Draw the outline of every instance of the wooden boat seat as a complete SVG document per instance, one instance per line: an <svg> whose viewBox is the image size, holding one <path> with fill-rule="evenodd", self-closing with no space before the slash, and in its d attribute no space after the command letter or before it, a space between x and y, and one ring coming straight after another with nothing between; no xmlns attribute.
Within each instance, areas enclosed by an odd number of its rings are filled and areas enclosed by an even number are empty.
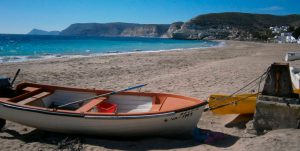
<svg viewBox="0 0 300 151"><path fill-rule="evenodd" d="M181 98L169 97L167 97L163 103L161 109L159 110L163 111L167 111L179 109L191 106L195 104L193 101L185 100Z"/></svg>
<svg viewBox="0 0 300 151"><path fill-rule="evenodd" d="M162 96L158 97L153 97L153 101L151 111L154 112L159 112L161 109L164 103L167 98L166 96Z"/></svg>
<svg viewBox="0 0 300 151"><path fill-rule="evenodd" d="M51 94L50 92L42 92L40 93L35 95L31 97L25 99L21 101L17 102L17 104L22 105L28 104L33 102L34 101L38 100L47 96Z"/></svg>
<svg viewBox="0 0 300 151"><path fill-rule="evenodd" d="M26 87L21 90L23 90L28 92L32 92L37 90L41 88L31 87Z"/></svg>
<svg viewBox="0 0 300 151"><path fill-rule="evenodd" d="M7 101L11 98L0 98L0 101Z"/></svg>
<svg viewBox="0 0 300 151"><path fill-rule="evenodd" d="M80 113L84 112L88 112L89 111L94 107L107 99L106 97L101 97L94 99L83 105L83 106L76 110L76 112L80 112Z"/></svg>
<svg viewBox="0 0 300 151"><path fill-rule="evenodd" d="M162 105L163 104L153 104L151 110L151 111L156 112L160 111L160 109Z"/></svg>
<svg viewBox="0 0 300 151"><path fill-rule="evenodd" d="M25 93L23 94L10 99L9 101L16 103L28 98L38 94L42 92L43 92L42 88L32 87L24 87L26 88L21 89L27 93Z"/></svg>

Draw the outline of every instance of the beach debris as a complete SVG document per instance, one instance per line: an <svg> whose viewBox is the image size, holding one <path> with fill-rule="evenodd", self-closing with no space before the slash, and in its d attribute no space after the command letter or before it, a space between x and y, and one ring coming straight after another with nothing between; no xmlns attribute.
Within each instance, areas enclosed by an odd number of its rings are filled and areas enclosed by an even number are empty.
<svg viewBox="0 0 300 151"><path fill-rule="evenodd" d="M81 141L81 139L76 137L74 138L67 137L65 138L60 142L58 142L57 147L57 149L60 149L65 150L65 149L73 151L81 151L83 148Z"/></svg>
<svg viewBox="0 0 300 151"><path fill-rule="evenodd" d="M250 134L257 135L257 132L253 125L253 119L249 121L246 123L246 129L244 131L245 133Z"/></svg>

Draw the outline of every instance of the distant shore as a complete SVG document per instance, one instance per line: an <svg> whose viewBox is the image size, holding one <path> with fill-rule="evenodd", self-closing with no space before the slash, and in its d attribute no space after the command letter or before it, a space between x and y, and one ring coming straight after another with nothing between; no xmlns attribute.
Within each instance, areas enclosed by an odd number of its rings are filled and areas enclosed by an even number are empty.
<svg viewBox="0 0 300 151"><path fill-rule="evenodd" d="M142 91L162 92L173 93L199 98L205 100L211 93L231 93L255 78L262 73L274 62L282 62L286 52L293 51L300 51L300 45L292 44L258 43L256 42L234 41L217 41L226 43L221 47L215 47L182 51L170 51L139 53L131 53L119 55L112 55L72 58L58 58L21 62L0 63L0 75L12 77L17 69L21 68L21 72L15 83L28 82L67 86L90 88L99 88L117 90L125 87L144 83L148 83L147 87L143 88ZM163 150L168 149L175 150L209 150L213 151L224 150L230 150L237 151L250 149L254 151L267 150L286 150L293 151L299 149L300 129L293 129L275 130L261 136L254 136L246 133L244 129L234 128L227 128L223 125L231 116L215 116L209 112L205 112L198 123L198 127L226 134L225 140L221 140L212 145L202 144L192 139L182 140L159 138L153 138L134 140L127 140L121 141L95 137L79 136L73 136L62 134L57 134L41 131L12 122L8 122L4 131L0 133L0 140L1 150L55 150L67 138L77 138L74 146L79 145L85 150ZM293 61L290 65L300 67L300 61Z"/></svg>

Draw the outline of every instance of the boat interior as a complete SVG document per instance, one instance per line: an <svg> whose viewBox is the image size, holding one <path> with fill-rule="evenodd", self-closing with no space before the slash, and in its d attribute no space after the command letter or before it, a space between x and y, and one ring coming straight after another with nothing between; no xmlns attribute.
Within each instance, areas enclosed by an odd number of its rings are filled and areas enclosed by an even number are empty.
<svg viewBox="0 0 300 151"><path fill-rule="evenodd" d="M117 114L144 113L153 113L171 111L182 109L201 104L203 102L196 99L180 96L169 94L152 93L138 92L122 92L122 93L88 100L83 102L70 105L63 108L59 108L58 110L71 112L82 113L104 113ZM17 105L30 107L44 109L57 109L58 106L68 103L84 99L93 97L110 92L112 91L89 89L68 88L62 87L53 86L34 84L28 83L24 83L17 86L16 91L16 96L11 98L0 98L0 101L3 101Z"/></svg>

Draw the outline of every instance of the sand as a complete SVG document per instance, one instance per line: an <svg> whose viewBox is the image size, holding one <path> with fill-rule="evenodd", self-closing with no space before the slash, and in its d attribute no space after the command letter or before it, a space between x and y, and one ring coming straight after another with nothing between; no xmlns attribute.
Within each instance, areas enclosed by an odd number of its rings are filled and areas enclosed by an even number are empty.
<svg viewBox="0 0 300 151"><path fill-rule="evenodd" d="M221 47L194 50L159 52L154 52L80 58L68 58L0 64L0 75L3 75L12 77L18 68L22 69L21 73L16 82L34 82L46 84L92 88L100 88L116 90L137 84L148 83L149 85L141 90L145 91L149 91L175 93L194 97L202 99L206 99L211 93L231 93L240 88L261 74L274 62L282 62L286 52L291 51L300 51L300 45L292 44L273 44L249 42L231 41L224 41L225 45ZM3 132L0 132L0 146L1 150L76 150L163 150L167 149L176 150L272 150L299 150L300 146L300 130L290 129L275 130L259 136L246 133L245 128L228 128L223 125L233 116L216 116L209 112L205 112L198 123L198 127L216 132L222 132L226 135L225 139L211 144L202 144L192 139L184 139L184 140L160 138L148 138L132 140L114 140L97 137L83 136L76 136L46 132L25 126L12 122L8 122ZM300 66L300 61L295 61L290 64Z"/></svg>

